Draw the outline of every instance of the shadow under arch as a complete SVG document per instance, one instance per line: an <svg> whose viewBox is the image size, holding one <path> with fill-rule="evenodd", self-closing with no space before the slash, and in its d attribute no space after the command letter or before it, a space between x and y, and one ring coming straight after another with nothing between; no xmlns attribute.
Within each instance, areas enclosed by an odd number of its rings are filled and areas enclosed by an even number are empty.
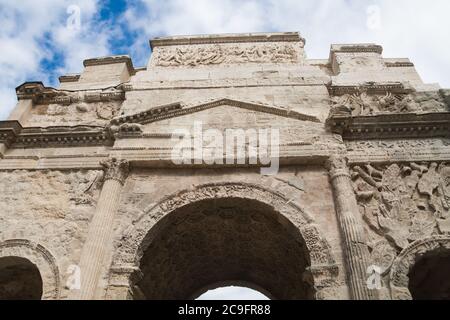
<svg viewBox="0 0 450 320"><path fill-rule="evenodd" d="M186 225L186 219L192 219L191 225L200 226L195 220L200 216L192 216L193 211L207 216L242 219L265 217L269 224L264 224L259 233L253 233L249 239L244 237L238 239L245 240L252 241L252 237L258 234L269 237L270 233L260 232L269 225L280 232L258 247L261 254L265 245L276 239L281 252L270 257L283 261L283 255L288 256L294 252L298 261L303 261L295 271L296 266L288 266L276 265L279 272L297 272L290 294L282 293L274 294L264 286L251 279L239 276L245 269L235 269L236 273L223 275L225 278L211 278L209 283L201 284L190 292L185 291L181 297L169 289L161 296L151 294L151 298L168 299L172 298L185 299L192 296L202 287L231 279L236 279L250 283L270 292L272 297L280 299L324 298L321 294L322 289L333 286L339 271L327 242L320 234L312 219L302 208L279 193L254 184L242 183L211 183L180 191L164 198L156 204L150 206L144 212L123 235L114 256L107 297L123 299L131 294L136 298L149 298L142 281L153 281L151 287L156 288L155 282L156 274L148 276L148 270L156 270L155 264L146 270L145 260L156 261L156 259L147 259L145 255L154 257L159 254L156 247L161 247L164 241L170 241L170 235L177 232L176 227ZM200 261L207 262L211 259L216 261L216 265L233 261L232 266L240 265L242 261L237 258L252 252L247 249L235 256L225 256L234 250L231 242L217 240L214 241L227 248L227 252L209 256ZM185 280L168 269L161 269L161 277L174 289ZM186 248L181 247L176 250L166 250L171 253L161 258L160 265L174 261L166 261L175 254L183 254ZM201 233L201 228L192 234L214 235L223 231L218 228ZM237 223L232 222L230 230L245 229L244 220ZM270 277L271 273L278 270L269 267L263 270L264 276ZM261 262L250 269L254 273L258 273L259 267L268 263ZM258 254L254 261L261 259L265 255ZM190 241L182 241L178 237L176 242L182 244ZM296 294L295 289L309 291ZM215 259L224 253L225 257L221 260ZM282 252L285 245L289 248L287 252ZM300 287L300 281L309 287ZM214 238L208 238L201 243L207 242ZM190 263L195 265L195 260L189 260ZM192 268L202 268L200 264ZM217 227L225 224L213 224Z"/></svg>
<svg viewBox="0 0 450 320"><path fill-rule="evenodd" d="M417 272L426 271L432 273L435 279L441 277L441 281L440 286L447 285L447 292L450 287L447 270L439 274L439 264L445 263L447 266L450 262L450 235L437 235L418 240L412 243L402 251L394 261L392 265L389 280L391 294L392 300L428 299L422 296L431 294L430 299L437 299L431 295L436 292L431 291L426 293L422 292L411 292L411 284L414 287L417 280ZM423 263L425 259L429 261L434 260L433 264L438 267L430 270L423 270L427 263ZM420 288L421 291L427 288ZM439 258L444 258L439 262ZM413 296L414 293L419 296Z"/></svg>

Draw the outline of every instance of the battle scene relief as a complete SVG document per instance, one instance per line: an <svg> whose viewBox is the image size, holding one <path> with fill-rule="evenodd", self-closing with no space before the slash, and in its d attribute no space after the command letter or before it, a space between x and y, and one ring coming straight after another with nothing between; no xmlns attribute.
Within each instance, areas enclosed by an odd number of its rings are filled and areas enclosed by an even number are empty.
<svg viewBox="0 0 450 320"><path fill-rule="evenodd" d="M388 271L395 257L412 242L436 235L450 233L450 165L446 163L416 163L412 162L377 166L369 164L353 166L352 171L353 184L358 203L370 237L369 244L372 250L372 257L375 263L381 267L384 273Z"/></svg>

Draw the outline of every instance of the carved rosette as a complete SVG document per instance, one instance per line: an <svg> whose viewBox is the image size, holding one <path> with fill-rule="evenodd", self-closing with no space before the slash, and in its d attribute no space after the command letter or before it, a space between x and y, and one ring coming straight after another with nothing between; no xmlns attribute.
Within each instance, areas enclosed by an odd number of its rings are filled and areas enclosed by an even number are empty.
<svg viewBox="0 0 450 320"><path fill-rule="evenodd" d="M359 210L351 183L351 178L346 158L340 155L332 155L325 164L329 171L335 202L336 213L345 245L345 253L348 270L349 283L351 290L352 298L356 300L369 300L378 298L376 293L369 290L366 284L366 272L367 268L370 264L370 257L364 230L359 214Z"/></svg>
<svg viewBox="0 0 450 320"><path fill-rule="evenodd" d="M105 172L105 176L104 181L111 180L115 180L122 184L123 185L129 173L129 163L127 160L121 159L112 158L101 162L102 167L103 166Z"/></svg>
<svg viewBox="0 0 450 320"><path fill-rule="evenodd" d="M336 155L332 155L326 162L326 167L329 171L330 176L331 180L333 180L341 176L345 176L350 177L350 174L348 166L347 167L348 160L347 158L342 156Z"/></svg>

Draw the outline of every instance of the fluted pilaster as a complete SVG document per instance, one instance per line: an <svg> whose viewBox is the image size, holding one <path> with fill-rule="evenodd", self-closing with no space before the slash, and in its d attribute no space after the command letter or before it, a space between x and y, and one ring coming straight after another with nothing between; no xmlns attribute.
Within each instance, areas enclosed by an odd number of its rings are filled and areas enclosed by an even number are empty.
<svg viewBox="0 0 450 320"><path fill-rule="evenodd" d="M367 277L367 269L370 264L370 256L362 223L356 198L352 187L351 178L347 164L346 158L333 156L327 162L327 167L329 171L335 202L336 212L345 245L345 251L348 273L348 278L351 290L352 298L356 300L363 300L376 299L376 294L367 287L366 279Z"/></svg>
<svg viewBox="0 0 450 320"><path fill-rule="evenodd" d="M129 167L128 161L122 160L118 160L113 158L103 162L102 165L105 170L105 179L95 213L89 226L88 235L82 251L80 262L81 276L81 289L77 298L83 300L96 299L96 292L101 275L102 269L106 263L107 251L108 245L112 242L114 218L118 208L122 186L127 178Z"/></svg>

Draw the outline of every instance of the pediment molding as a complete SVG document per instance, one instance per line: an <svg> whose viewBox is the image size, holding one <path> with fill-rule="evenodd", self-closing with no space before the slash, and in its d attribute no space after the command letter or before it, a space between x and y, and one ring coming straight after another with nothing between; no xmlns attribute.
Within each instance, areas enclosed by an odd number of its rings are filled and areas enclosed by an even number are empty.
<svg viewBox="0 0 450 320"><path fill-rule="evenodd" d="M31 100L36 104L53 104L70 105L71 103L84 102L90 103L94 102L121 101L125 100L125 92L130 90L128 84L123 84L116 87L105 90L74 91L57 89L52 87L45 87L42 82L26 82L16 88L16 93L18 100L23 100L27 99Z"/></svg>
<svg viewBox="0 0 450 320"><path fill-rule="evenodd" d="M389 93L394 94L408 94L413 92L414 90L403 83L399 82L387 82L385 83L367 82L360 85L343 85L330 82L327 86L328 91L331 96L340 96L348 94L357 94L364 91L368 94L385 94Z"/></svg>
<svg viewBox="0 0 450 320"><path fill-rule="evenodd" d="M314 116L307 115L294 111L288 109L270 105L251 102L247 102L225 98L198 104L193 106L185 107L179 102L158 107L155 107L145 111L130 115L122 116L111 120L111 125L116 126L127 123L131 123L146 124L177 117L202 111L221 106L230 106L274 115L304 121L319 123L321 121Z"/></svg>

